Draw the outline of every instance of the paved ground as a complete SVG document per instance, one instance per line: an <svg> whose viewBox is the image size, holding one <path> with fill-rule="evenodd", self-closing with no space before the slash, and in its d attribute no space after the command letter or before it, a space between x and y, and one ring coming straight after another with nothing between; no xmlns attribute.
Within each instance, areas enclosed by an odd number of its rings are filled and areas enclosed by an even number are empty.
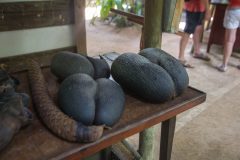
<svg viewBox="0 0 240 160"><path fill-rule="evenodd" d="M186 52L187 58L195 67L194 69L187 69L190 79L190 85L207 93L207 99L205 103L198 106L193 109L178 116L173 148L172 159L175 160L240 160L240 94L240 71L235 66L240 63L238 59L232 57L230 60L230 67L226 73L222 73L214 69L216 65L220 64L222 57L222 48L218 46L213 46L210 51L211 62L206 62L192 58L190 54L189 54L192 43L190 41ZM128 52L138 52L139 48L140 31L141 31L140 27L134 27L122 29L117 29L111 26L98 23L94 26L87 25L88 51L89 55L96 55L107 52L114 51L121 53ZM176 35L164 33L162 39L162 48L173 55L177 57L180 37ZM136 136L129 140L136 145ZM204 40L206 41L209 33L206 31ZM206 49L206 43L202 47L203 53Z"/></svg>

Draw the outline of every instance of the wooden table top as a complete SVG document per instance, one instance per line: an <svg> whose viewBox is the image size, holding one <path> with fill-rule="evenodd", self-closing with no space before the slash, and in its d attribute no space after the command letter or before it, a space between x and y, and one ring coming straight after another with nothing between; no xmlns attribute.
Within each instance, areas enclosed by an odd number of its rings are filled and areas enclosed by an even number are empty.
<svg viewBox="0 0 240 160"><path fill-rule="evenodd" d="M74 159L77 157L85 157L95 153L123 139L161 122L168 119L205 101L206 97L206 94L198 90L188 86L188 89L180 96L170 101L160 104L153 104L141 101L131 96L126 95L126 101L125 110L121 119L112 129L104 131L102 138L95 142L83 144L68 142L59 138L50 132L41 122L39 118L35 113L34 108L31 103L31 108L34 113L34 119L32 124L20 130L5 149L0 152L0 159L3 160L7 159L16 160L25 160L60 159ZM55 97L59 86L55 77L50 72L48 68L41 69L42 70L48 83L49 92L52 97ZM15 73L15 77L19 79L21 83L17 90L21 92L29 93L29 85L26 71L25 71Z"/></svg>

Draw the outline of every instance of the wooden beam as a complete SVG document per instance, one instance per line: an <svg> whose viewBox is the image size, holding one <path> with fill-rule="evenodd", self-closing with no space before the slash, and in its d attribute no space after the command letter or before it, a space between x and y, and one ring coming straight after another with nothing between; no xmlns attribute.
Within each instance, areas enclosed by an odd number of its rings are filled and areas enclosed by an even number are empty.
<svg viewBox="0 0 240 160"><path fill-rule="evenodd" d="M73 0L59 0L57 1L42 1L22 2L0 3L0 31L8 31L24 29L37 28L41 27L54 26L72 24L74 23Z"/></svg>
<svg viewBox="0 0 240 160"><path fill-rule="evenodd" d="M82 54L83 55L87 55L87 51L86 36L85 18L85 0L74 0L75 22L75 34L74 34L76 42L77 49L78 53Z"/></svg>
<svg viewBox="0 0 240 160"><path fill-rule="evenodd" d="M143 48L147 48L152 47L159 48L161 47L162 27L162 15L163 1L157 0L152 0L150 1L145 1L145 5L144 26L142 37L142 46ZM144 160L154 160L153 153L155 137L155 131L154 127L152 127L140 133L140 145L139 150L141 155Z"/></svg>
<svg viewBox="0 0 240 160"><path fill-rule="evenodd" d="M138 24L143 25L144 23L144 18L145 17L141 16L131 13L119 10L111 8L110 11L114 13L119 14L119 15L127 17L128 20Z"/></svg>

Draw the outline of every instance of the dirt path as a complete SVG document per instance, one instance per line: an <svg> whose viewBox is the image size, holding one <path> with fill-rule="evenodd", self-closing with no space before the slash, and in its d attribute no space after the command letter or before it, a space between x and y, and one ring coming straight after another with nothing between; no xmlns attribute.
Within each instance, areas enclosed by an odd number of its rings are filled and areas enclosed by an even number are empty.
<svg viewBox="0 0 240 160"><path fill-rule="evenodd" d="M141 28L136 26L119 29L111 25L105 24L100 22L96 22L96 25L92 25L87 22L86 24L87 34L87 42L88 54L91 56L97 55L103 53L109 52L113 52L113 51L121 53L130 52L137 52L139 51L139 47L140 35Z"/></svg>

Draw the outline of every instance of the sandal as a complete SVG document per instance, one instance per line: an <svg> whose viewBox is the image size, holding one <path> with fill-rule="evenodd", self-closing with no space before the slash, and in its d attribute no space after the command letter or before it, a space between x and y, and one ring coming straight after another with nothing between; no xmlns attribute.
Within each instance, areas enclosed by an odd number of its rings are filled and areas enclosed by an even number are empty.
<svg viewBox="0 0 240 160"><path fill-rule="evenodd" d="M219 70L218 71L222 72L226 72L227 70L227 66L226 66L222 64L222 65L215 67Z"/></svg>
<svg viewBox="0 0 240 160"><path fill-rule="evenodd" d="M195 58L207 61L210 61L210 57L208 55L201 53L196 54L196 53L192 56Z"/></svg>
<svg viewBox="0 0 240 160"><path fill-rule="evenodd" d="M240 71L240 65L237 65L237 67Z"/></svg>
<svg viewBox="0 0 240 160"><path fill-rule="evenodd" d="M179 60L180 63L186 68L194 68L194 66L190 64L185 60Z"/></svg>

